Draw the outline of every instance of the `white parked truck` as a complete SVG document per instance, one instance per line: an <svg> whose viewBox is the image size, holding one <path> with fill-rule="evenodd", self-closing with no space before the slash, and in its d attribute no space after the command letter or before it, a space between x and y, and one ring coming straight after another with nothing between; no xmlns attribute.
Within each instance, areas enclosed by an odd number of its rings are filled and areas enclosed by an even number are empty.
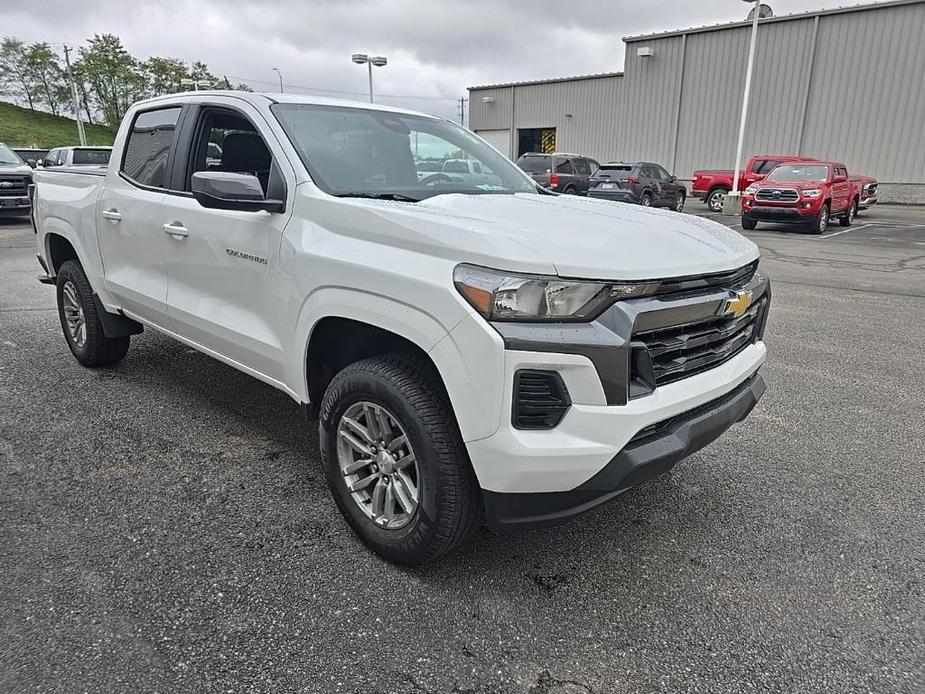
<svg viewBox="0 0 925 694"><path fill-rule="evenodd" d="M286 392L319 420L321 453L333 497L351 527L371 548L392 561L418 564L447 552L485 523L496 530L546 525L585 511L668 469L745 417L766 388L758 371L767 353L762 337L770 302L769 282L757 272L759 250L750 240L718 223L667 211L549 193L476 135L449 120L399 109L295 95L197 91L144 101L131 107L119 130L108 170L65 168L37 171L34 201L38 256L48 284L55 284L63 334L74 357L88 368L110 365L125 357L132 335L151 327ZM492 184L417 178L415 155L459 159L459 152L497 177Z"/></svg>

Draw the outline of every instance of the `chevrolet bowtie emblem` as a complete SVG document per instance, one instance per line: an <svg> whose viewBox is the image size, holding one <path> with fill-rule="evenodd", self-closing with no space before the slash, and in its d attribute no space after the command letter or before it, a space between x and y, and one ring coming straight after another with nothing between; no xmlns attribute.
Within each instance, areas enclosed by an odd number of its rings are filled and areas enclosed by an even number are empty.
<svg viewBox="0 0 925 694"><path fill-rule="evenodd" d="M725 316L738 318L745 314L753 302L753 295L751 291L746 290L742 290L735 293L735 296L726 299L721 307L720 315Z"/></svg>

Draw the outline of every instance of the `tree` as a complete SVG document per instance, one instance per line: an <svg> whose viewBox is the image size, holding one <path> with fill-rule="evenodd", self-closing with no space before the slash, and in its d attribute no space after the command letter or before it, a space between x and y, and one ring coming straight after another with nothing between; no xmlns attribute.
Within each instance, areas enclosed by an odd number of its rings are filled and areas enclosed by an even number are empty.
<svg viewBox="0 0 925 694"><path fill-rule="evenodd" d="M35 110L34 98L35 86L27 66L25 57L26 48L22 41L13 37L5 37L0 44L0 91L13 97L14 100L26 100L30 109Z"/></svg>
<svg viewBox="0 0 925 694"><path fill-rule="evenodd" d="M59 56L53 51L48 43L43 42L30 45L24 50L23 57L25 68L35 88L34 100L38 103L47 106L54 115L59 115L60 95L65 82Z"/></svg>
<svg viewBox="0 0 925 694"><path fill-rule="evenodd" d="M145 91L148 96L156 96L181 90L181 80L187 77L188 71L184 62L178 59L157 57L152 57L141 63L141 70L145 77Z"/></svg>
<svg viewBox="0 0 925 694"><path fill-rule="evenodd" d="M90 92L96 107L102 114L104 120L111 126L117 126L128 108L133 102L145 96L146 79L138 61L128 53L117 36L110 34L101 34L87 41L88 45L80 48L81 73L91 87Z"/></svg>

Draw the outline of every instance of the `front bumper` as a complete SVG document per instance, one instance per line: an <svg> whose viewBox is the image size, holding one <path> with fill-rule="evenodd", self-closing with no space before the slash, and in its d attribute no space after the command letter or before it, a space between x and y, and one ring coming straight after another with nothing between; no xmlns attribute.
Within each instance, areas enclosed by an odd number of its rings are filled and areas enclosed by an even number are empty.
<svg viewBox="0 0 925 694"><path fill-rule="evenodd" d="M594 476L572 490L559 492L513 493L484 492L483 496L488 524L497 531L551 525L600 505L647 480L667 472L679 461L708 445L734 424L745 419L767 388L761 375L754 374L725 395L686 412L656 423L642 430Z"/></svg>
<svg viewBox="0 0 925 694"><path fill-rule="evenodd" d="M876 195L864 196L863 193L859 200L859 204L858 205L859 209L865 210L876 204L878 202L878 198Z"/></svg>
<svg viewBox="0 0 925 694"><path fill-rule="evenodd" d="M0 197L0 217L21 216L29 215L31 208L31 203L28 197L24 196L19 196L15 197Z"/></svg>
<svg viewBox="0 0 925 694"><path fill-rule="evenodd" d="M756 204L742 208L742 217L749 220L781 223L788 224L806 224L813 220L819 213L818 207L806 208L800 208L793 206L775 206Z"/></svg>

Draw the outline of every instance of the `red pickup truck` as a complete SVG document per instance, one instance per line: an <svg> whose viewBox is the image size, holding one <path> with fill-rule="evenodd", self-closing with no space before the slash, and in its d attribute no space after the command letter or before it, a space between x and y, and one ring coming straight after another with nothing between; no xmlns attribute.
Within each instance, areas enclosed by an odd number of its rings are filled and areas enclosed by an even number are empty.
<svg viewBox="0 0 925 694"><path fill-rule="evenodd" d="M726 194L732 190L734 172L730 170L698 170L693 173L692 182L692 194L699 199L705 201L709 209L714 212L721 212ZM754 182L762 179L779 164L797 161L809 161L813 158L791 155L755 155L749 159L745 167L741 169L738 190L742 191Z"/></svg>
<svg viewBox="0 0 925 694"><path fill-rule="evenodd" d="M850 175L850 181L859 187L859 197L858 210L865 210L877 203L878 199L877 195L878 185L877 179L867 176L856 174Z"/></svg>
<svg viewBox="0 0 925 694"><path fill-rule="evenodd" d="M741 213L742 228L746 230L755 229L759 221L799 224L805 225L812 233L821 234L827 229L830 217L837 216L842 227L850 226L857 212L859 202L860 184L850 181L846 166L841 162L821 161L799 161L778 165L762 180L749 185L743 193Z"/></svg>

